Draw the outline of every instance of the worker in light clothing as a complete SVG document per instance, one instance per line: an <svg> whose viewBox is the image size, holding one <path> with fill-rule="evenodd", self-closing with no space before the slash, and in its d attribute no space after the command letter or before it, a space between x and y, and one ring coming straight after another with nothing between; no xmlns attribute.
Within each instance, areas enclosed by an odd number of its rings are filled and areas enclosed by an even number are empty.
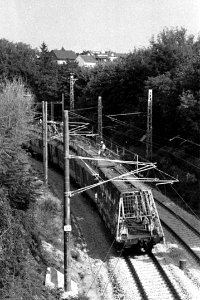
<svg viewBox="0 0 200 300"><path fill-rule="evenodd" d="M99 155L104 155L105 153L106 147L103 141L102 142L101 140L100 145Z"/></svg>

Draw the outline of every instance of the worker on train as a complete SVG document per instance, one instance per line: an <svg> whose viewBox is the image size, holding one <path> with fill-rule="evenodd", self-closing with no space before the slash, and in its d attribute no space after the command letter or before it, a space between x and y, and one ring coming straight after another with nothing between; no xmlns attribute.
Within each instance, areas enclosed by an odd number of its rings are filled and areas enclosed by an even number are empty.
<svg viewBox="0 0 200 300"><path fill-rule="evenodd" d="M99 155L105 156L103 155L105 155L106 147L104 142L102 140L100 143Z"/></svg>

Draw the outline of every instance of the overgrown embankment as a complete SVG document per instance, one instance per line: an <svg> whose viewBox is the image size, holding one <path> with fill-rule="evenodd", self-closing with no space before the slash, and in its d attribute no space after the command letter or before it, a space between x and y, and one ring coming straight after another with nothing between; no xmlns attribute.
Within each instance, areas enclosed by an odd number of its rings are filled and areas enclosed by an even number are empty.
<svg viewBox="0 0 200 300"><path fill-rule="evenodd" d="M1 112L0 125L0 275L0 299L37 299L55 299L48 290L44 288L45 257L43 256L40 235L40 228L38 225L36 215L37 200L41 192L41 188L38 184L38 180L29 163L29 157L26 151L22 147L28 140L30 136L30 125L34 117L33 102L33 97L29 95L21 80L11 82L6 82L6 84L0 86L0 108Z"/></svg>
<svg viewBox="0 0 200 300"><path fill-rule="evenodd" d="M51 290L44 286L46 271L47 267L63 268L63 261L62 202L57 198L44 186L42 181L38 179L39 175L32 166L30 156L23 146L29 141L31 132L31 125L34 118L33 98L19 79L12 82L8 82L4 85L0 86L0 108L1 112L0 125L0 275L0 299L45 300L59 300L61 292L57 289ZM81 282L84 273L79 253L76 249L72 247L71 255L74 261L73 268L77 271L73 273L77 282ZM79 244L81 250L81 245L79 239L79 235L75 235L72 240ZM88 299L84 296L80 296L76 299ZM77 269L82 271L78 273Z"/></svg>

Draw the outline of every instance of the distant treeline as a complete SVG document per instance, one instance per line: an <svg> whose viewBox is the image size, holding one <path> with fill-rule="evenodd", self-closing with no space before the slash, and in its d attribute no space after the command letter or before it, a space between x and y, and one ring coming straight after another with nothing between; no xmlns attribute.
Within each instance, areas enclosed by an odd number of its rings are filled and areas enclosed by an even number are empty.
<svg viewBox="0 0 200 300"><path fill-rule="evenodd" d="M32 91L37 102L44 100L51 101L59 101L63 92L69 105L69 78L70 72L74 72L74 76L78 79L74 85L75 109L96 107L95 111L86 110L81 113L94 122L94 127L97 120L97 102L98 96L102 96L103 108L103 119L104 133L116 139L122 144L126 143L127 147L142 146L139 141L145 135L147 123L147 103L148 89L153 89L153 151L157 159L157 149L167 146L166 152L159 155L159 162L162 167L167 169L171 160L175 165L177 156L177 167L172 169L173 175L180 175L182 179L188 180L187 170L187 161L190 161L189 173L194 174L197 178L199 172L194 171L198 166L197 161L199 157L200 131L200 36L196 39L191 35L187 35L187 30L183 28L166 29L156 37L152 37L147 48L133 49L125 58L98 65L92 69L78 67L76 63L63 65L58 65L52 61L46 43L41 44L40 50L34 49L27 45L20 43L15 44L4 40L0 40L0 76L2 80L20 76ZM116 117L120 123L109 120L105 115L128 113L130 112L139 112L141 114ZM180 140L168 141L175 136L179 136L187 141ZM180 171L180 156L184 164L184 172ZM199 186L195 193L194 199L198 198ZM174 153L174 147L179 148ZM197 145L192 144L186 140L191 141ZM185 196L191 197L189 193Z"/></svg>

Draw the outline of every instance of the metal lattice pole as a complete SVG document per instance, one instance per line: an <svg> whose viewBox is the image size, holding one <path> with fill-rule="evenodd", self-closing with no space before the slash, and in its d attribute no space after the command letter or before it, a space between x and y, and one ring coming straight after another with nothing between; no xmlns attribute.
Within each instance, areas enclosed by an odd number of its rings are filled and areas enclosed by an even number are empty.
<svg viewBox="0 0 200 300"><path fill-rule="evenodd" d="M71 259L70 250L71 230L70 209L70 184L69 163L69 128L68 111L64 111L64 132L63 136L64 150L64 291L66 292L71 291Z"/></svg>
<svg viewBox="0 0 200 300"><path fill-rule="evenodd" d="M148 100L147 117L147 124L146 141L146 158L151 160L152 158L152 89L149 89L148 94Z"/></svg>
<svg viewBox="0 0 200 300"><path fill-rule="evenodd" d="M99 143L102 138L102 99L100 95L98 98L98 135Z"/></svg>
<svg viewBox="0 0 200 300"><path fill-rule="evenodd" d="M48 155L47 138L47 133L48 135L47 128L47 103L46 101L42 101L42 106L43 124L42 128L43 136L43 161L44 179L44 184L47 185L48 183Z"/></svg>

